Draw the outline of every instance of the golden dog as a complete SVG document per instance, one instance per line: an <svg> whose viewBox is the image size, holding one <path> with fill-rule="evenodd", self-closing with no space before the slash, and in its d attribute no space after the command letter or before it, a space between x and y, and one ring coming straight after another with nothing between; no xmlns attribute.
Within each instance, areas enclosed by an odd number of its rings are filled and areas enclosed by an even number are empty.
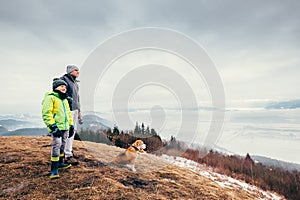
<svg viewBox="0 0 300 200"><path fill-rule="evenodd" d="M134 172L136 172L136 170L134 166L136 158L137 158L137 154L138 152L142 153L146 152L143 150L146 148L146 144L141 140L136 140L132 145L125 150L125 152L120 153L112 162L116 164L126 165L128 167Z"/></svg>

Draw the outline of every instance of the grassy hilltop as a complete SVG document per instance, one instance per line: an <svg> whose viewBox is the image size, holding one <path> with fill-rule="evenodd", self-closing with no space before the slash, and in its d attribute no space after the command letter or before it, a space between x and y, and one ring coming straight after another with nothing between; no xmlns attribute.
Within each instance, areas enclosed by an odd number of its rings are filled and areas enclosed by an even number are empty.
<svg viewBox="0 0 300 200"><path fill-rule="evenodd" d="M60 171L61 179L50 180L48 176L50 165L51 137L32 137L14 136L12 137L1 137L0 144L0 198L3 199L208 199L212 200L227 199L260 199L262 195L248 192L239 188L230 188L222 187L213 181L201 175L184 168L169 164L161 158L148 154L140 154L136 163L137 174L124 168L120 169L109 164L110 161L120 152L124 151L123 149L103 144L88 142L74 141L74 149L80 156L79 160L80 164L64 171Z"/></svg>

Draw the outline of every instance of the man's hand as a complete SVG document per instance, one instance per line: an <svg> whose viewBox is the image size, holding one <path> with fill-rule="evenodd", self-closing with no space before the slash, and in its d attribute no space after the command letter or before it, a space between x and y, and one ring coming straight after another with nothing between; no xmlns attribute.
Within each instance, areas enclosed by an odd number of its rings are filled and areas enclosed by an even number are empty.
<svg viewBox="0 0 300 200"><path fill-rule="evenodd" d="M78 122L79 124L83 124L82 116L81 112L78 112Z"/></svg>
<svg viewBox="0 0 300 200"><path fill-rule="evenodd" d="M69 138L71 138L74 134L74 126L72 124L69 129Z"/></svg>

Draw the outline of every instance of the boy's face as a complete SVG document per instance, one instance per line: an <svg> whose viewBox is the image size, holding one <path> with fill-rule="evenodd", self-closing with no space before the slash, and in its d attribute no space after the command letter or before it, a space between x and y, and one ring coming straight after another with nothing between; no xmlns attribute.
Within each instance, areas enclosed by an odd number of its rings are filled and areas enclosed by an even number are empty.
<svg viewBox="0 0 300 200"><path fill-rule="evenodd" d="M67 89L65 85L61 85L56 88L54 89L57 90L63 93L66 93Z"/></svg>

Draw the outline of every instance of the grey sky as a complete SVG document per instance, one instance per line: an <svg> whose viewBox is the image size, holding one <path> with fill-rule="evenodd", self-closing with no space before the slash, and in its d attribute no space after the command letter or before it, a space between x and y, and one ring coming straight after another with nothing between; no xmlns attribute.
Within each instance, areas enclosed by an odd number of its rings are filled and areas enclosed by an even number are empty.
<svg viewBox="0 0 300 200"><path fill-rule="evenodd" d="M155 1L136 0L126 1L70 1L6 0L0 0L0 30L1 98L0 112L5 113L39 113L42 98L45 92L51 89L51 81L53 77L63 75L66 64L73 64L82 65L89 54L100 43L111 36L130 29L150 26L174 29L191 37L204 47L216 65L224 84L227 101L233 107L235 102L259 99L283 100L300 98L296 87L300 84L300 16L299 12L300 4L297 0L283 1L279 0L251 1L228 0L182 1L177 0Z"/></svg>

